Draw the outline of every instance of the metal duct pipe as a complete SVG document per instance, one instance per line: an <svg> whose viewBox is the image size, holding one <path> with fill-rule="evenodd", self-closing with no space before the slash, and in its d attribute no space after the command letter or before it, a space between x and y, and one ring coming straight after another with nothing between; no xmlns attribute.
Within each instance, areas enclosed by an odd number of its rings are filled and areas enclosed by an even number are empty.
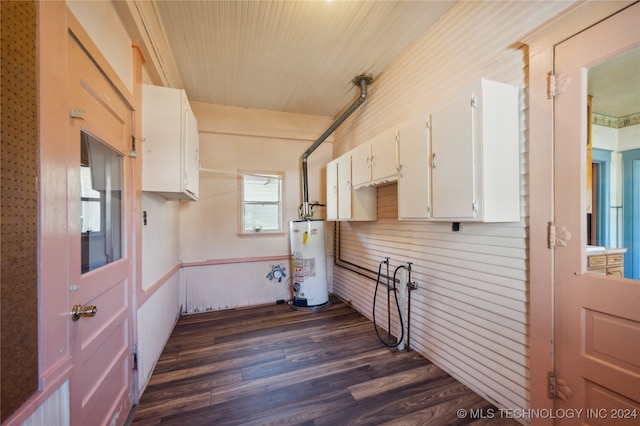
<svg viewBox="0 0 640 426"><path fill-rule="evenodd" d="M301 220L311 219L312 216L309 205L308 186L308 180L307 159L310 154L315 151L322 142L330 135L334 132L336 128L350 116L365 100L367 95L367 85L372 82L372 78L361 74L352 80L353 84L360 87L361 93L354 103L323 133L302 155L302 176L303 198Z"/></svg>

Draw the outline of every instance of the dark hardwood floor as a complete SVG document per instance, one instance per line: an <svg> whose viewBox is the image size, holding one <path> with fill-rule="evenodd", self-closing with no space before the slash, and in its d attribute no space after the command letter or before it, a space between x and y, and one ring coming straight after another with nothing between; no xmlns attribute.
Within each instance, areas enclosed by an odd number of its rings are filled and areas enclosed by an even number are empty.
<svg viewBox="0 0 640 426"><path fill-rule="evenodd" d="M381 425L472 425L517 424L514 420L497 418L481 420L457 417L457 409L482 410L490 418L492 405L415 352L400 352L385 347L377 339L371 322L344 303L334 298L330 307L318 312L293 311L288 305L273 305L189 315L180 318L162 354L132 419L131 425Z"/></svg>

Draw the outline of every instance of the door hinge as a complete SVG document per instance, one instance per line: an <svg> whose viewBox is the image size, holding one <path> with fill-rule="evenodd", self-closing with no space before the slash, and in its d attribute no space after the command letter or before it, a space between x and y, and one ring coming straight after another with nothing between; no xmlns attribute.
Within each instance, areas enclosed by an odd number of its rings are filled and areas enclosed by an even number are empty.
<svg viewBox="0 0 640 426"><path fill-rule="evenodd" d="M138 370L138 357L137 352L134 352L133 355L133 370Z"/></svg>
<svg viewBox="0 0 640 426"><path fill-rule="evenodd" d="M548 76L548 95L549 99L550 99L564 93L571 82L571 78L569 77L567 73L558 73L550 72Z"/></svg>
<svg viewBox="0 0 640 426"><path fill-rule="evenodd" d="M557 391L556 384L556 376L554 371L549 371L548 374L548 386L549 384L548 392L548 396L551 400L556 398Z"/></svg>

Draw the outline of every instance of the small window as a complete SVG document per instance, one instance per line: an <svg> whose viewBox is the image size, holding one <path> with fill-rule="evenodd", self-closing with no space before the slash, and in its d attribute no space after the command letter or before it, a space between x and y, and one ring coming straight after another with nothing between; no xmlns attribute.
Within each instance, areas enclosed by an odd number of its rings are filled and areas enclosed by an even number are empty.
<svg viewBox="0 0 640 426"><path fill-rule="evenodd" d="M123 207L122 198L123 160L121 156L99 140L83 130L81 134L80 191L81 265L81 272L86 273L122 258L123 226Z"/></svg>
<svg viewBox="0 0 640 426"><path fill-rule="evenodd" d="M283 173L271 172L253 172L241 171L240 174L241 224L241 233L282 232L282 189Z"/></svg>

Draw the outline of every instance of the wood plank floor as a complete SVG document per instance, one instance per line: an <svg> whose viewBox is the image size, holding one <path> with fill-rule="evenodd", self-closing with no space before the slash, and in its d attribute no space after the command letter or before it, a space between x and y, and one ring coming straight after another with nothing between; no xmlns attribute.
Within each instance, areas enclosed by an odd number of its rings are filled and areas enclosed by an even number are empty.
<svg viewBox="0 0 640 426"><path fill-rule="evenodd" d="M378 340L369 320L338 299L334 299L331 306L319 312L294 311L287 305L274 305L197 314L181 317L169 339L130 423L134 425L363 425L510 425L518 423L509 419L472 420L468 418L459 418L456 412L459 408L490 410L492 406L430 362L415 352L400 352L384 347Z"/></svg>

